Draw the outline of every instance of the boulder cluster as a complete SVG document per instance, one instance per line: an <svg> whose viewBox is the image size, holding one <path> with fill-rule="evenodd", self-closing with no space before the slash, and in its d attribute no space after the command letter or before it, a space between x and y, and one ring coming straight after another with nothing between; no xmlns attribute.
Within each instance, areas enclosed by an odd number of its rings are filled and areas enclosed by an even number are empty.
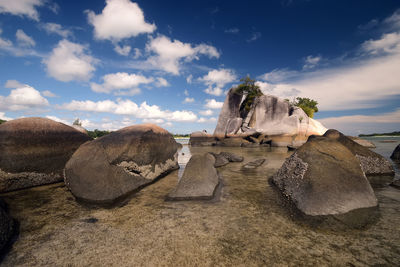
<svg viewBox="0 0 400 267"><path fill-rule="evenodd" d="M202 132L196 132L191 135L190 144L194 146L207 146L211 145L253 147L260 146L293 146L297 147L306 142L309 135L323 135L327 129L319 122L309 117L301 108L291 105L288 101L272 95L265 95L257 96L251 104L249 109L243 108L242 104L246 96L242 94L237 93L235 88L231 88L227 95L220 113L217 125L213 134L209 134Z"/></svg>

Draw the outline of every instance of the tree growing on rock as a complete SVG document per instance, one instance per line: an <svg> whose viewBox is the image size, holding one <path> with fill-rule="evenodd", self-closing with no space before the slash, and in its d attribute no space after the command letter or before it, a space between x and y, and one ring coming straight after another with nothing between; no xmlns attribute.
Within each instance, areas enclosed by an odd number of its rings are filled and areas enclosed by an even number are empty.
<svg viewBox="0 0 400 267"><path fill-rule="evenodd" d="M78 118L74 120L73 125L82 126L82 121Z"/></svg>
<svg viewBox="0 0 400 267"><path fill-rule="evenodd" d="M318 106L317 108L318 102L314 100L309 98L305 98L297 97L293 102L292 104L295 106L302 108L304 112L309 116L307 117L313 118L315 112L318 112Z"/></svg>
<svg viewBox="0 0 400 267"><path fill-rule="evenodd" d="M239 80L243 82L237 86L235 90L236 95L237 94L246 95L245 99L241 105L240 110L242 111L249 112L252 105L256 97L263 95L261 91L259 86L255 84L256 81L252 79L248 76L247 76Z"/></svg>

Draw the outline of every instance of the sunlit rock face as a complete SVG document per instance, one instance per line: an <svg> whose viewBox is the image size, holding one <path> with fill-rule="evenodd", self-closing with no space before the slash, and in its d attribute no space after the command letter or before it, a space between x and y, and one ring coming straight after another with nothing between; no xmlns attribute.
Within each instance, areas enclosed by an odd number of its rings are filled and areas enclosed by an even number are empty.
<svg viewBox="0 0 400 267"><path fill-rule="evenodd" d="M80 132L72 127L66 125L46 118L32 117L13 120L7 122L0 125L0 192L4 192L61 181L63 180L63 170L66 163L78 147L91 139L88 135Z"/></svg>
<svg viewBox="0 0 400 267"><path fill-rule="evenodd" d="M242 146L250 147L264 144L254 140L260 136L269 136L271 146L299 146L306 142L309 135L323 135L327 129L319 122L307 116L305 112L300 108L291 105L288 101L272 95L264 95L256 97L248 110L242 108L241 105L245 96L235 93L234 87L228 92L219 116L218 122L213 135L216 139L215 145L221 144L224 145L231 143L236 147L238 143ZM194 135L191 142L199 145L204 142ZM237 142L226 141L227 138L237 138L246 139L245 141ZM255 139L249 140L251 135Z"/></svg>
<svg viewBox="0 0 400 267"><path fill-rule="evenodd" d="M171 134L164 129L152 124L142 124L124 128L85 144L80 147L73 155L66 165L65 170L65 183L75 197L79 200L97 204L111 204L161 177L171 171L179 168L177 160L177 155L178 145Z"/></svg>

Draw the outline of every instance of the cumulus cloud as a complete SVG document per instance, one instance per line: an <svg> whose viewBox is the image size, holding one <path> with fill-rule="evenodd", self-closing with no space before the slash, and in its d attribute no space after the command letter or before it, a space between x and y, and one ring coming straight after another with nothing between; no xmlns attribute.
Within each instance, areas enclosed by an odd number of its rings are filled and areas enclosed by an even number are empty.
<svg viewBox="0 0 400 267"><path fill-rule="evenodd" d="M152 33L156 28L155 24L150 24L145 21L144 14L142 10L137 3L134 3L129 0L106 0L106 5L100 14L96 15L93 11L87 11L88 19L89 23L94 27L94 34L96 39L106 39L114 41L118 41L125 38L134 37L140 34L147 33Z"/></svg>
<svg viewBox="0 0 400 267"><path fill-rule="evenodd" d="M205 55L211 58L219 58L220 55L216 48L212 46L203 44L193 46L189 43L184 43L178 40L171 41L168 37L161 35L155 38L152 38L146 46L146 50L150 53L154 53L155 54L149 57L146 63L155 69L159 69L175 75L179 75L182 62L183 61L189 62L195 59L198 59L200 55Z"/></svg>
<svg viewBox="0 0 400 267"><path fill-rule="evenodd" d="M381 114L373 115L353 115L349 116L331 117L318 120L325 126L332 129L338 129L338 130L348 134L373 133L377 131L378 128L380 132L388 132L398 130L398 125L400 125L400 109L394 110L396 111Z"/></svg>
<svg viewBox="0 0 400 267"><path fill-rule="evenodd" d="M40 25L40 27L45 30L47 34L56 34L64 38L66 38L73 35L71 31L63 28L60 24L54 23L45 23Z"/></svg>
<svg viewBox="0 0 400 267"><path fill-rule="evenodd" d="M94 64L98 61L87 53L88 48L80 44L74 43L64 39L60 41L47 58L42 61L46 66L46 68L48 75L60 81L67 82L75 80L81 81L85 81L89 80L92 76L92 74L95 69Z"/></svg>
<svg viewBox="0 0 400 267"><path fill-rule="evenodd" d="M266 73L258 77L259 79L272 83L279 83L299 76L301 74L297 71L295 71L287 69L274 69L273 71Z"/></svg>
<svg viewBox="0 0 400 267"><path fill-rule="evenodd" d="M141 50L138 48L134 48L134 54L133 58L136 59L140 58L142 55Z"/></svg>
<svg viewBox="0 0 400 267"><path fill-rule="evenodd" d="M27 47L32 47L36 45L36 43L33 39L33 38L27 35L23 30L19 29L16 32L16 38L19 45Z"/></svg>
<svg viewBox="0 0 400 267"><path fill-rule="evenodd" d="M186 97L183 102L184 103L191 103L195 102L195 99L194 98Z"/></svg>
<svg viewBox="0 0 400 267"><path fill-rule="evenodd" d="M213 123L217 121L217 119L215 117L207 118L202 117L198 119L197 122L200 123Z"/></svg>
<svg viewBox="0 0 400 267"><path fill-rule="evenodd" d="M252 33L251 37L249 39L245 40L250 43L251 42L253 42L259 39L260 37L261 39L262 34L259 32L254 32L255 33Z"/></svg>
<svg viewBox="0 0 400 267"><path fill-rule="evenodd" d="M8 110L13 111L44 107L49 105L47 99L42 96L39 91L38 91L32 87L27 85L22 86L12 90L8 96L4 97L5 96L0 96L0 110Z"/></svg>
<svg viewBox="0 0 400 267"><path fill-rule="evenodd" d="M108 113L123 115L130 115L142 119L163 119L167 121L192 122L197 120L197 116L191 111L181 110L183 111L178 111L162 110L159 106L155 105L148 105L145 101L138 105L134 101L128 100L118 99L116 102L109 100L100 101L96 102L88 100L86 101L78 101L74 100L69 103L65 103L59 107L62 109L77 111L103 112Z"/></svg>
<svg viewBox="0 0 400 267"><path fill-rule="evenodd" d="M48 90L44 90L46 91L42 91L43 96L48 97L57 97L57 95Z"/></svg>
<svg viewBox="0 0 400 267"><path fill-rule="evenodd" d="M213 115L213 111L209 109L201 111L198 113L204 116L209 116Z"/></svg>
<svg viewBox="0 0 400 267"><path fill-rule="evenodd" d="M70 125L71 123L66 120L58 118L57 116L47 115L46 114L46 118L59 122L64 123L62 124Z"/></svg>
<svg viewBox="0 0 400 267"><path fill-rule="evenodd" d="M121 47L122 46L116 45L114 47L114 51L115 51L119 54L124 56L128 56L131 50L131 46L125 45Z"/></svg>
<svg viewBox="0 0 400 267"><path fill-rule="evenodd" d="M11 118L6 116L5 113L6 112L0 112L0 119L8 121L13 119Z"/></svg>
<svg viewBox="0 0 400 267"><path fill-rule="evenodd" d="M198 79L200 81L209 86L208 87L208 88L203 91L207 93L208 94L218 96L222 95L223 93L222 87L223 87L227 84L231 83L237 79L237 77L234 72L234 71L229 69L225 69L221 68L223 69L209 71L208 74Z"/></svg>
<svg viewBox="0 0 400 267"><path fill-rule="evenodd" d="M155 86L158 87L166 87L170 86L170 85L166 79L161 77L157 77L155 81Z"/></svg>
<svg viewBox="0 0 400 267"><path fill-rule="evenodd" d="M14 80L7 80L4 86L6 88L15 88L24 87L25 85L25 84L18 82L20 81Z"/></svg>
<svg viewBox="0 0 400 267"><path fill-rule="evenodd" d="M44 5L45 1L43 0L19 0L15 1L11 0L4 0L0 1L0 13L9 13L13 15L22 16L26 16L36 21L39 21L39 14L37 10L37 7Z"/></svg>
<svg viewBox="0 0 400 267"><path fill-rule="evenodd" d="M218 109L222 108L223 104L223 102L219 102L214 99L206 99L206 104L204 106L205 108L214 109Z"/></svg>
<svg viewBox="0 0 400 267"><path fill-rule="evenodd" d="M102 77L103 84L99 84L92 82L91 85L91 89L96 92L103 93L109 93L113 91L119 91L129 89L135 89L142 84L148 84L154 82L154 78L148 78L144 76L135 74L129 74L125 72L120 72L116 73L108 74ZM159 85L161 83L165 84L166 80L162 78L158 78L156 81L156 85Z"/></svg>

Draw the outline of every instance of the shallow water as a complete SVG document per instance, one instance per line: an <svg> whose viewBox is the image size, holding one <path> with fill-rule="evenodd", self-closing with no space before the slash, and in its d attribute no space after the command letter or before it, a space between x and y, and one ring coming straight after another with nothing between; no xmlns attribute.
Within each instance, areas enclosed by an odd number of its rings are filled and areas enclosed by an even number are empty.
<svg viewBox="0 0 400 267"><path fill-rule="evenodd" d="M211 266L310 265L352 265L356 266L373 265L400 266L400 190L387 186L375 190L380 206L381 217L378 222L363 230L350 230L337 231L314 228L296 219L281 206L279 195L268 183L268 178L275 173L289 153L282 149L254 148L190 147L184 144L179 157L180 171L176 171L132 196L125 204L112 209L90 208L77 203L62 183L4 194L4 198L9 204L12 216L20 222L20 235L1 264L5 266L88 266L159 266ZM218 169L223 178L223 186L219 201L191 201L173 202L165 201L165 197L175 186L179 177L191 154L207 152L227 151L244 156L245 160L241 163L231 163ZM400 140L395 143L377 143L376 151L388 157ZM259 158L266 158L267 162L255 170L242 169L245 163Z"/></svg>

